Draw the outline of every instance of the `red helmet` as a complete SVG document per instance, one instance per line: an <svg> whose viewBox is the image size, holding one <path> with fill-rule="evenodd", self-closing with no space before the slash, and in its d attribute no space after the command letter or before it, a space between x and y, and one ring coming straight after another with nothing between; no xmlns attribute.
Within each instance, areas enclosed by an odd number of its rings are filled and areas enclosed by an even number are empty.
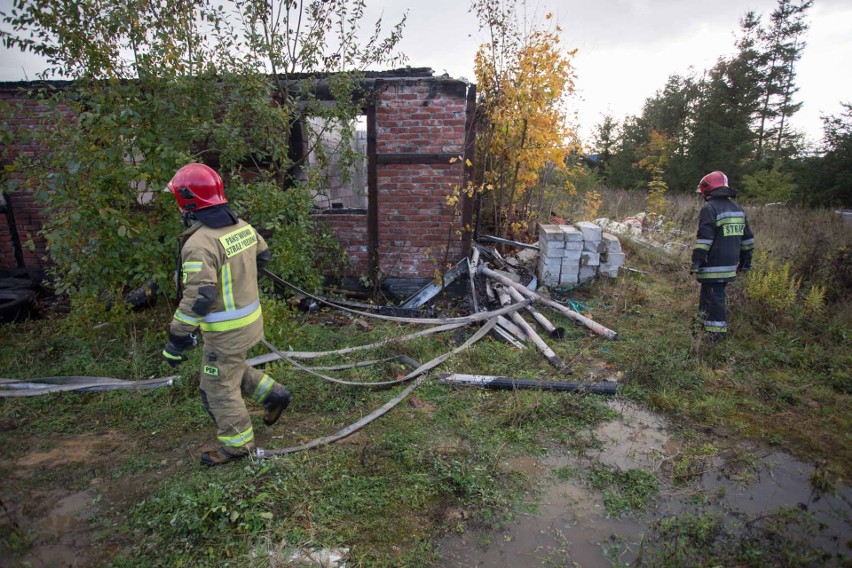
<svg viewBox="0 0 852 568"><path fill-rule="evenodd" d="M700 181L697 187L696 192L706 196L711 192L721 187L728 187L728 178L722 171L714 171L704 176Z"/></svg>
<svg viewBox="0 0 852 568"><path fill-rule="evenodd" d="M180 168L167 186L173 193L178 203L181 212L191 212L227 203L224 193L222 179L213 169L203 164L191 163Z"/></svg>

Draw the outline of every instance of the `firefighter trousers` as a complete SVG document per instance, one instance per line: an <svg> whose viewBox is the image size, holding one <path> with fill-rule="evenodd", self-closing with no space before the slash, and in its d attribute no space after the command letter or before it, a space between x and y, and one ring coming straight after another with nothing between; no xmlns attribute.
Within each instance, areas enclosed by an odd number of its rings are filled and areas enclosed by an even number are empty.
<svg viewBox="0 0 852 568"><path fill-rule="evenodd" d="M263 372L246 364L246 352L234 354L224 354L204 345L200 386L202 403L215 422L217 429L217 436L223 450L232 455L238 455L250 452L254 447L254 434L252 424L243 397L262 404L273 390L277 391L283 388Z"/></svg>
<svg viewBox="0 0 852 568"><path fill-rule="evenodd" d="M726 290L727 282L703 282L701 286L699 302L698 316L703 326L704 331L711 333L727 333L726 298Z"/></svg>

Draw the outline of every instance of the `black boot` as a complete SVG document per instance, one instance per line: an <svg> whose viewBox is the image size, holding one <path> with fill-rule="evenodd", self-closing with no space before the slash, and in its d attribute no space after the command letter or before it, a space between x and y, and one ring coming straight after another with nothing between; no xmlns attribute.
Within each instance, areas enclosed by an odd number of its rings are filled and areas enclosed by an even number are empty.
<svg viewBox="0 0 852 568"><path fill-rule="evenodd" d="M289 391L283 387L279 390L274 389L267 397L263 404L267 412L263 415L263 421L265 425L270 426L276 423L285 409L289 405L291 398Z"/></svg>
<svg viewBox="0 0 852 568"><path fill-rule="evenodd" d="M227 451L223 448L218 449L220 450L216 450L202 453L200 459L202 464L211 467L221 465L242 459L250 455L250 450L239 454L234 454Z"/></svg>

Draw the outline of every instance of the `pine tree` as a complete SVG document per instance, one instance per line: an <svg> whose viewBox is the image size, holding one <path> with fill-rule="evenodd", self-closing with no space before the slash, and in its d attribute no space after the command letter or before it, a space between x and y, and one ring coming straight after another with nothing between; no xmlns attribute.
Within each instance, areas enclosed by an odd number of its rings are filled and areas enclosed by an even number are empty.
<svg viewBox="0 0 852 568"><path fill-rule="evenodd" d="M595 126L593 137L594 151L598 157L596 166L604 181L608 181L609 169L609 164L618 143L619 135L619 124L610 113L603 116L602 122Z"/></svg>
<svg viewBox="0 0 852 568"><path fill-rule="evenodd" d="M813 5L813 0L778 0L778 5L771 15L768 29L761 30L759 35L761 51L759 61L762 68L762 101L758 116L757 151L758 160L766 157L766 148L774 138L773 154L778 155L788 137L785 130L789 117L801 108L801 103L793 103L793 97L798 90L795 84L795 65L802 55L805 45L803 37L809 26L805 20L807 10Z"/></svg>

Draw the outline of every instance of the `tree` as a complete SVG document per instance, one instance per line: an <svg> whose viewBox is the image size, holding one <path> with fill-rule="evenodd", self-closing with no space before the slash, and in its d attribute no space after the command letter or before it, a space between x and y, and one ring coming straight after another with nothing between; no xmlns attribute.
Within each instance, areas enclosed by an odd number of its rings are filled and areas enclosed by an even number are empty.
<svg viewBox="0 0 852 568"><path fill-rule="evenodd" d="M798 191L794 196L797 200L812 206L852 207L852 103L842 103L843 110L838 114L823 117L823 155L801 159L796 168Z"/></svg>
<svg viewBox="0 0 852 568"><path fill-rule="evenodd" d="M358 81L367 65L396 61L393 51L400 38L403 21L384 37L379 20L365 43L356 40L364 11L364 1L324 0L294 1L233 0L226 3L119 0L16 0L13 10L2 18L9 30L2 32L5 44L46 56L50 66L46 75L74 78L73 87L58 91L45 87L38 95L59 110L43 141L52 151L40 164L19 164L31 189L50 212L44 231L55 267L53 273L59 291L104 299L151 278L168 289L178 226L172 196L158 192L181 164L199 160L215 167L226 180L229 200L239 214L272 236L273 268L284 276L314 287L322 278L316 259L333 241L315 226L309 214L312 193L320 189L322 164L313 170L291 153L291 130L311 116L348 129L360 107ZM322 104L312 93L321 71L341 72L326 79L337 104ZM300 84L290 80L295 72L308 73ZM303 175L291 175L297 166Z"/></svg>
<svg viewBox="0 0 852 568"><path fill-rule="evenodd" d="M541 172L548 167L562 168L567 155L576 144L576 136L567 124L564 101L573 91L574 72L571 61L577 50L565 51L560 45L558 25L553 29L535 29L523 35L512 5L502 5L499 0L474 0L473 8L480 20L480 27L489 30L490 42L480 46L476 56L475 67L480 105L482 134L478 146L481 185L489 190L489 214L495 231L500 235L522 232L537 215L532 209L532 197Z"/></svg>
<svg viewBox="0 0 852 568"><path fill-rule="evenodd" d="M759 123L757 135L757 157L762 160L766 157L766 147L770 140L774 140L773 154L778 155L788 134L785 129L787 120L801 108L801 103L793 103L793 97L798 90L795 84L795 64L799 60L806 45L802 37L809 27L805 19L807 10L813 5L813 0L779 0L776 9L771 13L769 28L760 31L759 36L761 51L759 60L762 65L762 101L759 113Z"/></svg>
<svg viewBox="0 0 852 568"><path fill-rule="evenodd" d="M609 164L617 145L619 136L619 124L610 113L603 116L602 121L596 125L593 134L593 150L597 157L595 167L602 176L604 181L608 181Z"/></svg>

